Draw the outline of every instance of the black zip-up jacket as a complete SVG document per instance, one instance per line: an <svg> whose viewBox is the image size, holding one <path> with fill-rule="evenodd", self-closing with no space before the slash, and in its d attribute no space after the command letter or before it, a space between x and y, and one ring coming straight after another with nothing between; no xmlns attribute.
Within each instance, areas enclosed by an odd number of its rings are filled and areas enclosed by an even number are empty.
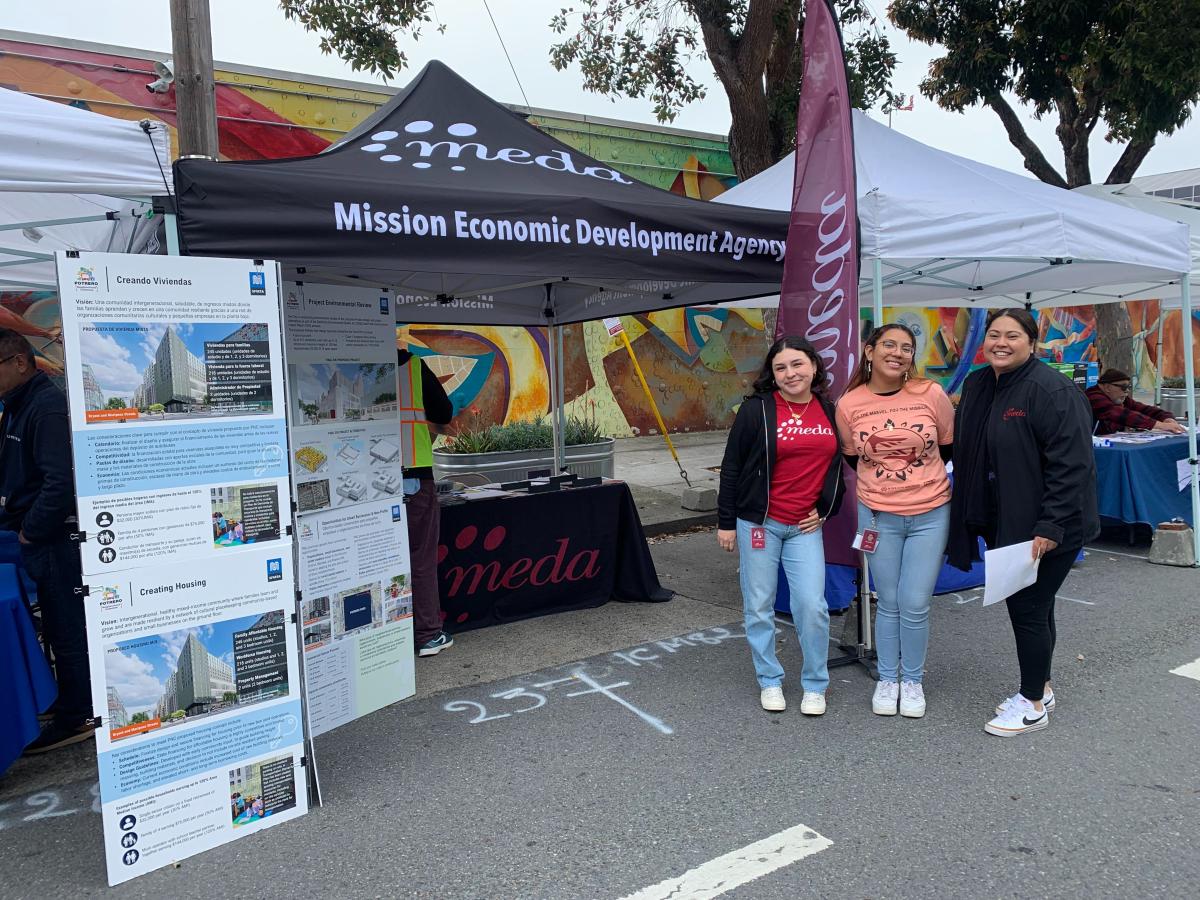
<svg viewBox="0 0 1200 900"><path fill-rule="evenodd" d="M74 528L67 520L75 521L76 509L68 412L65 396L44 373L38 372L28 382L3 396L4 411L0 429L0 529L22 532L30 543L49 543L65 538Z"/></svg>
<svg viewBox="0 0 1200 900"><path fill-rule="evenodd" d="M965 571L978 556L977 537L982 536L990 548L1008 546L1041 536L1053 540L1064 549L1076 549L1099 533L1091 408L1083 392L1069 379L1034 357L1019 368L996 377L990 365L971 374L965 381L955 419L954 475L948 555L950 563Z"/></svg>
<svg viewBox="0 0 1200 900"><path fill-rule="evenodd" d="M735 529L738 517L761 525L767 517L771 472L776 460L776 441L777 425L774 393L758 393L743 401L730 432L721 466L718 500L718 528L726 530ZM843 463L840 453L834 453L815 507L824 520L838 511L845 489L841 468ZM832 429L836 432L833 403L821 395L814 395L823 409Z"/></svg>

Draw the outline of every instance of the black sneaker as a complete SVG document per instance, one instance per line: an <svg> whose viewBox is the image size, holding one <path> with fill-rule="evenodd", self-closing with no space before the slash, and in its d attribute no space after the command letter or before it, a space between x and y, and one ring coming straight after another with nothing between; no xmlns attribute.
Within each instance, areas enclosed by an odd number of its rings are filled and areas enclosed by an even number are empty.
<svg viewBox="0 0 1200 900"><path fill-rule="evenodd" d="M56 718L43 728L39 737L25 748L23 755L34 755L51 751L91 739L96 728L88 719L81 722L75 721L72 725L71 721Z"/></svg>
<svg viewBox="0 0 1200 900"><path fill-rule="evenodd" d="M443 650L452 646L454 642L452 636L443 631L435 637L418 648L417 655L421 657L435 656Z"/></svg>

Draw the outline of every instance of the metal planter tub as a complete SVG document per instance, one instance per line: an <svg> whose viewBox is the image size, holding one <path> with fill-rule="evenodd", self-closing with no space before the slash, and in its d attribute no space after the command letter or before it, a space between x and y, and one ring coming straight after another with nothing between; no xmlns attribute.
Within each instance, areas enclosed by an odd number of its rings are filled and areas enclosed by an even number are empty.
<svg viewBox="0 0 1200 900"><path fill-rule="evenodd" d="M1187 401L1188 391L1186 387L1170 388L1164 387L1161 391L1161 408L1171 413L1179 421L1187 418Z"/></svg>
<svg viewBox="0 0 1200 900"><path fill-rule="evenodd" d="M548 469L553 467L553 452L551 448L466 454L433 451L435 478L454 480L456 476L472 473L482 474L497 482L525 480L530 470ZM615 439L607 438L598 443L566 446L564 465L568 471L584 477L593 476L613 477Z"/></svg>

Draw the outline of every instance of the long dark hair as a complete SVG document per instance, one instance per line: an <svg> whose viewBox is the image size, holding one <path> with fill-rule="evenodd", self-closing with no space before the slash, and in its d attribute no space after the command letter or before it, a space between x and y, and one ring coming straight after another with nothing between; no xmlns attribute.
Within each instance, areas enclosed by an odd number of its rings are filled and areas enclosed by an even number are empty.
<svg viewBox="0 0 1200 900"><path fill-rule="evenodd" d="M827 370L819 354L814 347L806 338L796 335L786 335L774 341L767 353L760 374L753 384L753 393L769 393L777 390L773 370L773 359L786 348L804 353L815 367L810 389L815 393L824 395L830 383Z"/></svg>
<svg viewBox="0 0 1200 900"><path fill-rule="evenodd" d="M869 361L866 354L866 347L874 349L884 333L893 330L900 330L906 334L912 342L914 350L913 356L906 374L906 383L914 383L920 380L916 363L916 355L917 339L915 334L909 326L898 322L884 324L874 329L865 341L857 369L846 388L846 393L870 381Z"/></svg>

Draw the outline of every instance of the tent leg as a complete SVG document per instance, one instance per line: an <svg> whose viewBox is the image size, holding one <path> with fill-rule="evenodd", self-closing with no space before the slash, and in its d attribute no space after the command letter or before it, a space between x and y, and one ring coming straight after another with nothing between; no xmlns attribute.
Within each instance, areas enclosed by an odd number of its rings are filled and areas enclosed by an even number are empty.
<svg viewBox="0 0 1200 900"><path fill-rule="evenodd" d="M1192 306L1190 288L1190 273L1184 272L1181 280L1182 308L1181 328L1183 339L1184 371L1187 392L1186 397L1188 420L1188 457L1191 476L1192 528L1194 559L1200 566L1200 475L1197 456L1197 431L1195 374L1193 362L1193 329Z"/></svg>
<svg viewBox="0 0 1200 900"><path fill-rule="evenodd" d="M873 317L872 328L878 328L883 324L882 271L882 260L876 256L873 260L872 294L873 300Z"/></svg>
<svg viewBox="0 0 1200 900"><path fill-rule="evenodd" d="M180 255L180 247L177 226L177 219L175 214L167 212L164 216L167 246L169 255L176 256Z"/></svg>
<svg viewBox="0 0 1200 900"><path fill-rule="evenodd" d="M1166 312L1163 301L1159 299L1156 353L1156 367L1155 406L1161 406L1162 396L1163 366L1163 346L1164 324Z"/></svg>
<svg viewBox="0 0 1200 900"><path fill-rule="evenodd" d="M552 453L553 459L552 474L559 474L560 458L559 443L560 437L556 412L558 367L557 358L556 325L548 324L547 331L549 396L548 401L548 414L552 430Z"/></svg>
<svg viewBox="0 0 1200 900"><path fill-rule="evenodd" d="M556 336L557 390L556 398L557 414L556 424L559 437L559 453L556 463L556 474L560 474L565 466L566 417L565 410L565 361L563 333L565 329L561 325L556 327Z"/></svg>

